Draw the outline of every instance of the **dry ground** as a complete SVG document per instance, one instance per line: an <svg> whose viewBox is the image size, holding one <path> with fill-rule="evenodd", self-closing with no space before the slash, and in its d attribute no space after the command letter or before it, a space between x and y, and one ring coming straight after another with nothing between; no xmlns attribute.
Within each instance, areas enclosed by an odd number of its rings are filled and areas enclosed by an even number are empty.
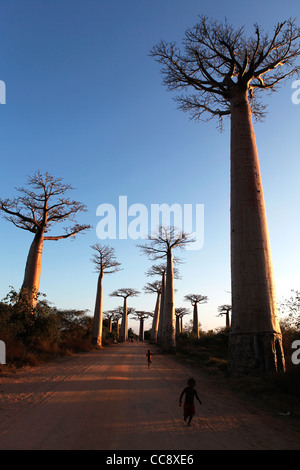
<svg viewBox="0 0 300 470"><path fill-rule="evenodd" d="M300 436L289 428L287 421L269 416L245 403L229 390L223 387L220 378L211 378L188 366L178 363L170 356L155 354L149 371L145 354L149 346L139 343L115 344L100 351L95 351L60 359L54 362L37 367L18 370L15 374L7 373L0 375L0 449L44 450L48 449L149 450L287 450L300 449ZM182 409L178 405L179 396L191 374L197 380L196 388L203 404L196 404L196 415L190 428L182 420Z"/></svg>

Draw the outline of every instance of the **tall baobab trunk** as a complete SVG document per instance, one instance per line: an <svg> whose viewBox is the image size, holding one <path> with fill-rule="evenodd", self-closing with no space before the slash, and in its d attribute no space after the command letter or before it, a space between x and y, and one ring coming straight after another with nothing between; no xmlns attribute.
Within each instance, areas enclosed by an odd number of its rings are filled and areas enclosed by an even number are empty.
<svg viewBox="0 0 300 470"><path fill-rule="evenodd" d="M22 290L27 290L32 307L35 308L37 301L37 296L39 289L41 273L42 264L43 246L43 231L37 231L31 244L27 259L23 282L22 286Z"/></svg>
<svg viewBox="0 0 300 470"><path fill-rule="evenodd" d="M162 275L161 295L160 310L159 321L157 337L157 342L160 346L162 343L163 337L164 317L164 310L166 283L166 276L164 271Z"/></svg>
<svg viewBox="0 0 300 470"><path fill-rule="evenodd" d="M162 345L164 350L168 352L175 352L176 341L175 328L175 316L174 293L174 287L173 264L173 259L172 250L168 248L167 255L166 285L165 290L164 306L163 321L163 341Z"/></svg>
<svg viewBox="0 0 300 470"><path fill-rule="evenodd" d="M101 347L102 345L103 314L102 309L103 311L102 302L103 296L102 292L103 290L102 286L103 276L103 272L104 271L100 270L98 278L97 288L97 292L95 304L93 324L92 339L92 344L97 345Z"/></svg>
<svg viewBox="0 0 300 470"><path fill-rule="evenodd" d="M230 351L229 366L233 374L239 374L250 370L264 372L284 370L284 359L280 326L278 321L272 263L262 184L255 138L252 122L251 111L246 93L237 88L233 93L231 101L231 261L232 283L232 323L230 335Z"/></svg>
<svg viewBox="0 0 300 470"><path fill-rule="evenodd" d="M153 319L150 337L150 342L154 344L158 343L157 342L158 330L160 316L161 306L161 292L157 292L157 297L155 309Z"/></svg>
<svg viewBox="0 0 300 470"><path fill-rule="evenodd" d="M119 319L117 319L116 324L116 337L119 338Z"/></svg>
<svg viewBox="0 0 300 470"><path fill-rule="evenodd" d="M144 342L144 318L140 318L139 335L139 340L142 342Z"/></svg>
<svg viewBox="0 0 300 470"><path fill-rule="evenodd" d="M198 340L199 336L199 330L198 313L197 302L194 303L193 314L193 330Z"/></svg>
<svg viewBox="0 0 300 470"><path fill-rule="evenodd" d="M127 306L127 297L124 297L123 312L121 326L121 338L123 342L126 342L128 339L128 325Z"/></svg>
<svg viewBox="0 0 300 470"><path fill-rule="evenodd" d="M178 314L177 316L176 314L176 335L178 335L182 332L181 327L181 319Z"/></svg>

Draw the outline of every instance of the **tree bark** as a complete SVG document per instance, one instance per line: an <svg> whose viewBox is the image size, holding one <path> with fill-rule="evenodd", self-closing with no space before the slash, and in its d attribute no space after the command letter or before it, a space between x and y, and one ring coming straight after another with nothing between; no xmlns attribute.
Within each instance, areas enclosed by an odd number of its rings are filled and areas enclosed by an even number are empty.
<svg viewBox="0 0 300 470"><path fill-rule="evenodd" d="M39 291L42 264L43 246L43 231L37 231L31 244L27 258L22 288L23 289L27 289L31 305L34 309L36 305L37 301L37 295Z"/></svg>
<svg viewBox="0 0 300 470"><path fill-rule="evenodd" d="M193 331L195 334L198 339L199 337L199 330L198 313L197 302L194 303L193 316Z"/></svg>
<svg viewBox="0 0 300 470"><path fill-rule="evenodd" d="M157 339L157 343L162 346L163 336L164 316L164 309L165 295L166 283L166 279L165 272L163 272L162 277L162 288L161 295L160 310L159 321Z"/></svg>
<svg viewBox="0 0 300 470"><path fill-rule="evenodd" d="M263 192L258 156L250 106L248 100L247 94L236 87L231 99L231 262L232 284L232 322L230 336L230 348L229 367L232 374L236 375L280 370L284 370L284 357L282 348L281 333L277 314L276 297L270 246Z"/></svg>
<svg viewBox="0 0 300 470"><path fill-rule="evenodd" d="M102 340L103 318L103 314L102 310L103 310L102 304L103 294L102 290L103 272L101 269L98 277L97 290L95 305L93 323L92 340L92 344L102 347Z"/></svg>
<svg viewBox="0 0 300 470"><path fill-rule="evenodd" d="M140 318L139 336L139 340L142 342L144 342L144 319L142 318Z"/></svg>
<svg viewBox="0 0 300 470"><path fill-rule="evenodd" d="M173 261L172 250L168 248L167 257L166 284L165 291L164 307L163 330L163 341L162 345L164 351L169 352L175 352L176 341L175 328L175 316L174 293L174 286L173 265Z"/></svg>
<svg viewBox="0 0 300 470"><path fill-rule="evenodd" d="M121 339L124 343L125 342L128 340L128 326L127 307L127 298L125 297L124 296L123 312L121 326Z"/></svg>
<svg viewBox="0 0 300 470"><path fill-rule="evenodd" d="M180 318L177 314L176 316L176 320L175 318L176 326L176 335L179 335L181 332L181 327Z"/></svg>
<svg viewBox="0 0 300 470"><path fill-rule="evenodd" d="M157 343L158 329L160 315L161 303L161 293L159 292L158 291L157 296L156 304L155 308L152 325L150 339L151 343L155 344Z"/></svg>

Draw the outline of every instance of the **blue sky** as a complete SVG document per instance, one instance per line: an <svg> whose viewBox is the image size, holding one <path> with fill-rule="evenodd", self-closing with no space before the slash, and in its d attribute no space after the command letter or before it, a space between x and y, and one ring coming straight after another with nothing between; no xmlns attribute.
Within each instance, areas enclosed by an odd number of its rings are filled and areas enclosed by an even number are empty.
<svg viewBox="0 0 300 470"><path fill-rule="evenodd" d="M203 330L225 325L225 318L216 316L218 305L230 302L229 177L229 121L225 122L223 133L218 132L215 122L197 123L190 121L188 115L177 110L172 95L163 86L158 64L149 55L149 50L162 39L180 43L187 28L195 24L200 13L223 21L225 17L236 27L243 25L252 33L253 24L257 22L270 32L278 21L299 15L299 0L236 2L182 0L9 0L0 3L0 79L6 83L6 104L0 107L1 197L15 197L15 187L23 187L28 176L37 170L46 171L77 188L69 195L87 205L88 212L78 217L79 222L92 224L93 229L73 241L45 242L40 289L57 308L89 309L93 313L97 278L90 260L92 253L90 245L96 243L97 207L105 202L118 208L119 196L127 195L129 205L139 203L150 209L151 204L205 204L204 245L201 250L180 253L185 263L180 266L181 280L176 281L176 307L190 307L182 298L190 292L209 296L209 302L199 309ZM299 126L300 106L292 103L292 78L270 97L267 92L263 102L268 105L268 114L264 122L255 125L267 211L278 300L300 287L299 270L300 258L299 239ZM104 310L120 306L119 300L108 296L116 288L130 287L140 290L150 280L144 273L153 263L139 252L136 240L116 240L104 241L114 247L123 271L104 278ZM11 286L18 289L22 283L27 254L32 238L31 234L16 228L1 218L0 223L1 259L0 298L4 297ZM153 310L156 296L143 294L128 303L139 310ZM130 320L130 326L137 328L137 322Z"/></svg>

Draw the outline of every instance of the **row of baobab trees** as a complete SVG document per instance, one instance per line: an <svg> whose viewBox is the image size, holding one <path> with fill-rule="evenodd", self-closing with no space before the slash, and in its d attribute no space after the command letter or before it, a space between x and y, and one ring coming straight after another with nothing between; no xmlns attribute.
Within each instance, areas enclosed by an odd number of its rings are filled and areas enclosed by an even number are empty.
<svg viewBox="0 0 300 470"><path fill-rule="evenodd" d="M184 307L175 308L174 293L174 279L179 278L178 269L173 266L173 249L180 247L193 240L188 238L185 234L177 232L174 228L160 227L159 232L149 238L153 245L140 245L141 249L154 259L167 258L167 262L155 264L146 272L146 276L155 276L160 277L153 282L147 283L143 290L145 294L156 294L156 299L154 312L139 311L127 305L128 299L138 296L140 292L131 288L123 288L113 291L110 296L123 298L123 306L115 310L104 312L109 321L109 328L111 332L111 323L114 319L117 324L117 334L122 341L128 341L128 315L132 314L140 322L139 333L139 339L144 340L144 320L152 316L152 323L150 335L150 342L161 345L164 351L175 352L176 346L176 337L182 330L182 317L190 312ZM92 338L92 344L102 346L103 312L103 278L105 274L111 274L120 270L120 263L116 260L114 249L98 243L92 246L94 253L92 260L96 267L98 274L97 292L95 305ZM191 303L193 310L192 330L195 337L199 338L198 304L207 303L208 297L200 294L188 294L183 299ZM224 305L219 307L220 315L226 314L226 326L229 327L229 313L232 306ZM119 333L119 320L121 320L121 327ZM166 286L170 286L169 291Z"/></svg>
<svg viewBox="0 0 300 470"><path fill-rule="evenodd" d="M123 298L120 338L123 342L128 340L128 314L133 313L140 321L140 332L143 331L144 320L150 316L153 317L151 331L151 342L160 344L164 351L175 352L176 346L176 333L180 332L181 320L187 309L175 309L174 288L174 278L179 278L178 269L174 266L173 251L177 248L183 248L186 244L195 241L173 227L160 227L158 232L148 237L148 243L138 247L153 260L161 260L163 263L155 264L147 271L146 275L159 277L154 282L148 283L144 288L144 293L156 294L156 302L154 312L136 311L127 307L128 298L137 297L141 293L131 288L122 288L114 291L109 295ZM103 278L105 274L111 274L120 270L120 263L116 260L114 249L98 243L92 246L94 253L92 260L95 264L98 275L97 293L96 297L92 339L93 343L101 346L102 342L103 314ZM199 335L198 304L208 301L207 297L199 294L190 294L184 297L193 305L193 331L198 338ZM175 262L180 261L175 257Z"/></svg>
<svg viewBox="0 0 300 470"><path fill-rule="evenodd" d="M265 107L260 100L260 93L266 90L275 91L280 82L299 73L300 67L295 63L300 54L300 31L293 19L278 23L271 35L265 33L261 27L255 24L253 36L247 37L244 27L236 29L226 21L221 23L202 16L196 24L185 32L182 49L173 42L162 41L151 50L151 55L160 64L164 85L171 91L183 91L175 99L180 108L196 120L218 118L220 124L225 116L230 116L230 200L231 275L232 318L229 346L229 369L232 374L266 373L286 370L281 331L278 318L273 268L259 160L252 117L260 119L265 115ZM33 308L38 290L44 241L73 237L90 226L76 224L66 229L63 234L51 236L47 234L52 225L67 220L72 220L76 213L86 209L82 204L65 198L64 194L70 187L47 174L44 179L38 171L29 181L34 190L21 188L19 197L13 200L8 199L0 200L0 210L8 220L18 227L33 233L34 237L28 256L22 289L29 292ZM174 248L183 247L189 240L184 236L167 239L158 234L143 250L153 258L166 257L166 278L164 308L164 321L165 343L171 349L175 347L174 307L174 276L172 270ZM54 204L50 201L53 197L57 198Z"/></svg>
<svg viewBox="0 0 300 470"><path fill-rule="evenodd" d="M127 313L128 315L132 314L134 319L139 321L139 332L138 336L139 340L143 342L145 337L145 328L144 321L150 317L153 319L150 331L150 343L159 345L162 344L162 321L161 324L161 328L157 327L157 311L161 308L160 299L157 299L154 312L138 311L133 308L127 308ZM119 323L123 316L123 307L121 306L114 309L103 312L103 319L108 321L108 332L112 334L113 328L113 322L115 325L116 338L121 339ZM183 316L190 314L189 308L179 307L175 308L176 326L175 328L176 336L184 332L183 323ZM229 329L230 325L230 317L231 305L225 304L218 308L219 316L225 315L226 319L226 329ZM199 339L200 335L198 317L198 312L195 313L195 303L193 310L192 330L193 337ZM185 297L185 301L189 297L195 296L198 297L198 294L191 294ZM146 291L149 284L143 289ZM159 295L157 292L157 298Z"/></svg>

